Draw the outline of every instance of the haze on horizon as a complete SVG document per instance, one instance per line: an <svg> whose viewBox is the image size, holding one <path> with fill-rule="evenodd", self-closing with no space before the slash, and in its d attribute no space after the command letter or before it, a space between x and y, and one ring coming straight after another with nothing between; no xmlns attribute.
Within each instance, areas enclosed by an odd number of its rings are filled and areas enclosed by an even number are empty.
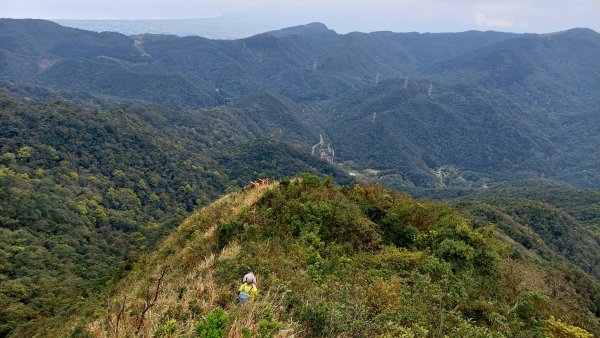
<svg viewBox="0 0 600 338"><path fill-rule="evenodd" d="M203 1L185 0L172 0L168 2L157 0L91 0L87 1L73 0L0 0L0 17L54 19L127 19L171 19L226 18L231 21L242 20L248 28L248 34L253 30L263 31L318 21L341 33L356 31L369 32L383 30L402 32L410 31L427 32L451 32L471 30L492 30L516 32L548 33L578 27L584 27L600 31L600 0L575 0L571 1L551 0L458 0L451 1L433 0L330 0L326 2L314 0L285 1L281 0L207 0Z"/></svg>

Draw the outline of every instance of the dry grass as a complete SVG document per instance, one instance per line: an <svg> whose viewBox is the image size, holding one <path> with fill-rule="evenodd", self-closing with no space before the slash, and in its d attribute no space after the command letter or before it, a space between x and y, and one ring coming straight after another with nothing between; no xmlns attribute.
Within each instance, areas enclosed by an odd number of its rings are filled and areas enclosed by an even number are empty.
<svg viewBox="0 0 600 338"><path fill-rule="evenodd" d="M240 250L240 246L238 243L234 242L235 243L231 243L224 248L221 252L219 256L219 259L228 259L236 257L239 254Z"/></svg>
<svg viewBox="0 0 600 338"><path fill-rule="evenodd" d="M277 183L262 188L236 192L227 195L191 215L146 258L136 266L132 272L119 283L107 303L103 313L97 313L97 319L86 327L87 331L95 337L111 337L152 336L163 327L166 320L177 318L177 328L173 336L193 333L195 322L218 306L220 300L233 297L229 286L221 285L216 281L215 264L217 260L235 258L240 253L240 244L233 242L218 252L214 240L218 225L228 221L240 212L256 203L265 192L275 188ZM268 292L259 299L241 308L232 302L226 309L232 319L230 337L241 337L241 329L245 327L251 330L256 329L266 307L281 302L281 297ZM146 312L139 330L140 314L143 308L148 305L146 298L157 299ZM293 326L290 322L278 336L293 336ZM159 286L158 277L162 269L168 270ZM280 318L276 306L274 318Z"/></svg>
<svg viewBox="0 0 600 338"><path fill-rule="evenodd" d="M236 306L236 308L231 310L230 312L234 318L231 324L231 328L228 334L228 337L242 337L242 329L245 328L253 332L257 332L259 323L264 317L264 313L267 308L274 310L274 319L278 321L282 320L280 311L285 297L285 293L268 293L267 294L254 301L242 306ZM276 337L295 337L299 327L297 323L292 322L284 323L283 329L279 331Z"/></svg>

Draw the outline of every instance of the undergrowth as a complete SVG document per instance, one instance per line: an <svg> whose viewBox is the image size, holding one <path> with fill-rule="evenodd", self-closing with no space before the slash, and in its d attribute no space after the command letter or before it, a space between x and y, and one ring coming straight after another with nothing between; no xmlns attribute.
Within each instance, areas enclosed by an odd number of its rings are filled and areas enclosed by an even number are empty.
<svg viewBox="0 0 600 338"><path fill-rule="evenodd" d="M191 216L151 255L142 260L129 276L116 286L102 315L86 327L88 333L97 336L129 336L134 335L170 337L181 336L226 337L342 336L362 337L539 337L562 330L599 332L598 318L580 302L562 302L559 289L526 262L511 258L511 246L499 236L492 225L475 229L456 211L447 205L415 200L377 186L336 186L330 181L306 175L299 179L282 182L260 190L247 190L230 194ZM236 291L247 266L251 266L257 276L259 293L256 299L243 305L236 304ZM567 323L553 319L568 310L571 314Z"/></svg>

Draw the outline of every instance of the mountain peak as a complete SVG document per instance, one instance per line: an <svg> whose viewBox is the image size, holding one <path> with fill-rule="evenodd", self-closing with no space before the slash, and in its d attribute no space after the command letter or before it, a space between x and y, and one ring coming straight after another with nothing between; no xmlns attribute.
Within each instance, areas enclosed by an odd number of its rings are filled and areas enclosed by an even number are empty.
<svg viewBox="0 0 600 338"><path fill-rule="evenodd" d="M308 35L315 36L313 35L326 36L330 36L338 34L333 30L329 29L326 25L320 22L313 22L307 24L284 28L279 30L272 31L265 33L277 37L281 37L293 35Z"/></svg>
<svg viewBox="0 0 600 338"><path fill-rule="evenodd" d="M597 39L600 35L600 33L588 28L572 28L567 30L544 34L540 34L540 36L552 37L556 36L567 37L584 38L588 38Z"/></svg>
<svg viewBox="0 0 600 338"><path fill-rule="evenodd" d="M583 27L577 27L575 28L569 29L565 31L564 32L564 33L577 34L585 34L598 35L599 33L592 29Z"/></svg>

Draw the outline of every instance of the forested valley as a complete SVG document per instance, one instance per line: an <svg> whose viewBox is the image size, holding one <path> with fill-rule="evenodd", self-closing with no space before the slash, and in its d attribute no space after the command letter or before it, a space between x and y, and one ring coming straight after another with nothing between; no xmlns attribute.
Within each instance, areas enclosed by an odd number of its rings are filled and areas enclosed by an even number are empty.
<svg viewBox="0 0 600 338"><path fill-rule="evenodd" d="M0 336L157 336L206 335L208 331L241 336L397 336L508 337L600 335L600 116L600 34L586 28L548 34L521 34L477 31L429 34L380 32L338 34L319 22L235 40L211 40L199 37L97 33L60 26L49 21L0 19ZM234 304L235 285L246 265L254 266L261 279L261 296L247 316ZM274 183L260 189L251 188L250 181L269 177ZM146 319L144 309L154 289L156 310ZM344 282L357 275L352 287Z"/></svg>

